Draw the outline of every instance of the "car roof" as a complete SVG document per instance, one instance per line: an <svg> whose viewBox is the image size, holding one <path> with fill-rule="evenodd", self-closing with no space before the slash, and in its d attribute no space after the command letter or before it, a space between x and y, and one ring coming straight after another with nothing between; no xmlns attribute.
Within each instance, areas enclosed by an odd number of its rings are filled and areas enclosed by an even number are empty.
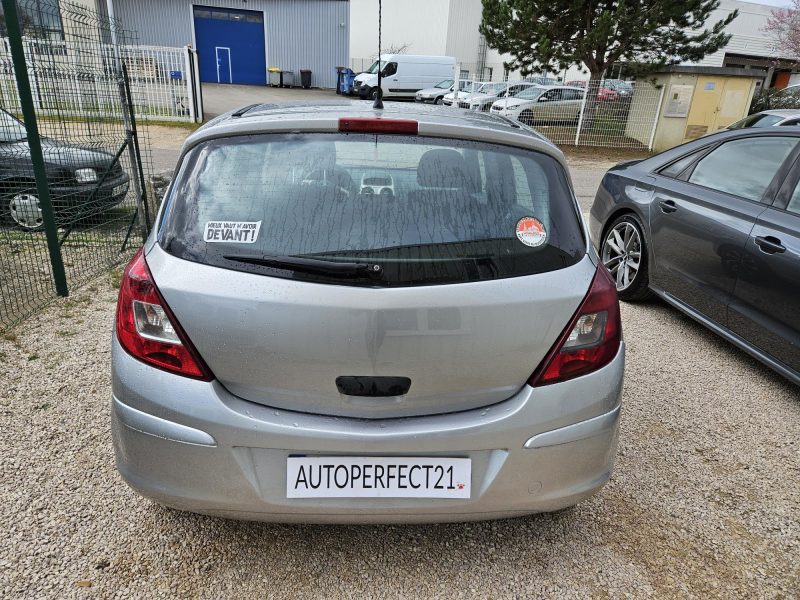
<svg viewBox="0 0 800 600"><path fill-rule="evenodd" d="M534 86L543 90L560 89L564 88L573 89L577 89L583 91L582 89L575 86L571 86L563 84L537 84Z"/></svg>
<svg viewBox="0 0 800 600"><path fill-rule="evenodd" d="M279 104L256 104L223 114L213 119L190 135L185 142L182 155L194 146L210 139L258 133L292 133L313 132L331 133L339 131L339 118L354 118L410 119L419 122L419 134L426 136L480 141L503 144L542 152L556 159L567 169L563 154L554 144L532 129L513 120L491 114L416 103L387 103L384 109L377 110L373 108L372 101L341 100L328 102Z"/></svg>

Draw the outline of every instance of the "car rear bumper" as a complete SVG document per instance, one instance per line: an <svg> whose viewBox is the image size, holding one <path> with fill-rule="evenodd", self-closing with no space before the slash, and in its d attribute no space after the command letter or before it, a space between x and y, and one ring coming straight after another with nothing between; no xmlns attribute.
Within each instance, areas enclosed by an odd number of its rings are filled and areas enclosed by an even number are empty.
<svg viewBox="0 0 800 600"><path fill-rule="evenodd" d="M525 386L516 396L490 407L451 414L401 419L367 420L328 417L274 409L244 401L228 393L218 382L199 382L156 370L129 356L114 339L113 350L112 429L118 469L128 484L142 495L177 509L235 518L285 522L332 523L440 522L488 519L557 510L574 504L598 491L611 476L616 451L624 365L624 345L613 362L595 373L567 382L535 389ZM296 454L340 456L376 456L468 457L472 459L472 497L468 499L286 499L286 458Z"/></svg>

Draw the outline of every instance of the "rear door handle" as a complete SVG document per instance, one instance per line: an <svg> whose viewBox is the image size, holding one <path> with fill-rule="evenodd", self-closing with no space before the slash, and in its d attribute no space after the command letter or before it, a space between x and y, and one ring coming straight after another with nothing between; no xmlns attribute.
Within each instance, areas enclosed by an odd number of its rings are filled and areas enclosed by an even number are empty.
<svg viewBox="0 0 800 600"><path fill-rule="evenodd" d="M677 212L678 208L674 201L670 200L665 201L659 201L659 205L663 213L670 213Z"/></svg>
<svg viewBox="0 0 800 600"><path fill-rule="evenodd" d="M787 249L781 244L781 240L772 236L759 236L755 238L755 242L763 252L770 254L783 253Z"/></svg>

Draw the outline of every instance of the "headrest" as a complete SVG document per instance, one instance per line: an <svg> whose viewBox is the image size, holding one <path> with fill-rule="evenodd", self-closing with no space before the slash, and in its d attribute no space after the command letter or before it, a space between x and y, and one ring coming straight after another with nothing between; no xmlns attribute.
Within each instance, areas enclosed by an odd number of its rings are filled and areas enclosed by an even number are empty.
<svg viewBox="0 0 800 600"><path fill-rule="evenodd" d="M434 149L428 151L421 157L417 171L417 182L421 187L442 188L465 188L468 184L466 162L460 153L452 149Z"/></svg>

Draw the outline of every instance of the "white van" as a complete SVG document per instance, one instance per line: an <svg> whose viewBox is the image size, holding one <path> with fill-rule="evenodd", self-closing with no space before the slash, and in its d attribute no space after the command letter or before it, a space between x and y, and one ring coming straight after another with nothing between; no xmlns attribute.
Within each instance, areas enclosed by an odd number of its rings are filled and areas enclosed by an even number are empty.
<svg viewBox="0 0 800 600"><path fill-rule="evenodd" d="M378 77L378 70L382 69L382 78L381 85L384 98L399 98L404 97L413 98L417 91L432 87L445 79L455 79L455 69L456 61L454 57L393 54L381 55L380 61L376 61L367 71L358 75L354 82L354 91L357 91L362 99L373 98L377 95Z"/></svg>

